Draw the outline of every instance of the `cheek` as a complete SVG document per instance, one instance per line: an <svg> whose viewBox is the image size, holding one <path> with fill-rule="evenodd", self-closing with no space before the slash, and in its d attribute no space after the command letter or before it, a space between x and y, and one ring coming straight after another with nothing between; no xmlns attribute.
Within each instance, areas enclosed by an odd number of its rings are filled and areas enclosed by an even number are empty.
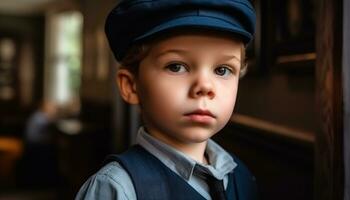
<svg viewBox="0 0 350 200"><path fill-rule="evenodd" d="M141 90L140 98L141 104L146 104L154 108L159 112L164 112L164 113L168 112L172 110L172 108L180 109L185 99L187 94L186 87L178 81L173 81L170 79L165 80L160 78L152 80L152 83L149 79L149 83L142 86Z"/></svg>
<svg viewBox="0 0 350 200"><path fill-rule="evenodd" d="M233 111L235 105L237 94L238 82L234 82L233 87L221 87L220 92L218 95L220 105L219 107L222 112L223 116L225 116L225 118L230 117Z"/></svg>

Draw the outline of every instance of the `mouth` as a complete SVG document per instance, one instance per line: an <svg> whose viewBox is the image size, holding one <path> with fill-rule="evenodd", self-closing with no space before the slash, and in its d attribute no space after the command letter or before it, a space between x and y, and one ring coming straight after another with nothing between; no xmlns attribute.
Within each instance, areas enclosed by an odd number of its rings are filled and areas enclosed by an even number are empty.
<svg viewBox="0 0 350 200"><path fill-rule="evenodd" d="M213 114L208 110L204 110L198 109L196 110L185 114L185 116L196 115L202 116L206 116L214 118L216 118L214 114Z"/></svg>
<svg viewBox="0 0 350 200"><path fill-rule="evenodd" d="M200 109L193 111L185 114L185 115L189 120L200 123L208 123L213 122L211 121L217 117L209 111L207 110L203 110Z"/></svg>

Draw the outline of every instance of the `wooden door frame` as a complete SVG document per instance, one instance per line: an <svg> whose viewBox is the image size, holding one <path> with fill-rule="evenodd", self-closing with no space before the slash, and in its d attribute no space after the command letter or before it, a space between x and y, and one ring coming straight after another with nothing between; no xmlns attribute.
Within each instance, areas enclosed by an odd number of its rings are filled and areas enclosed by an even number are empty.
<svg viewBox="0 0 350 200"><path fill-rule="evenodd" d="M315 199L324 200L343 200L344 196L344 143L343 145L344 137L343 83L342 70L345 66L342 60L344 47L343 38L343 0L338 1L328 0L319 1L317 33L316 38L316 50L317 54L316 67L316 89L317 107L319 111L319 117L320 129L317 133L315 147Z"/></svg>
<svg viewBox="0 0 350 200"><path fill-rule="evenodd" d="M344 170L345 175L344 186L344 200L350 200L350 55L350 1L344 1L343 11L344 15L343 20L344 18L343 26L344 30L343 41L343 80L344 90L343 88L344 94L344 166L345 172Z"/></svg>

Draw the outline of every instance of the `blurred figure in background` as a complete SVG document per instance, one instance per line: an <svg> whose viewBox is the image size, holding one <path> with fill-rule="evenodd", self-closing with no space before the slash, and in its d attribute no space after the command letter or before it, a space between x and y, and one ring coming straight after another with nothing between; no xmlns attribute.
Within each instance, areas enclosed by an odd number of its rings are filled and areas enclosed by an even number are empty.
<svg viewBox="0 0 350 200"><path fill-rule="evenodd" d="M40 106L38 110L32 114L28 121L26 126L25 137L25 141L26 141L28 145L41 146L46 146L51 145L52 141L52 135L50 132L50 128L57 118L57 108L56 104L50 101L43 101Z"/></svg>
<svg viewBox="0 0 350 200"><path fill-rule="evenodd" d="M41 188L44 187L50 187L58 185L59 181L57 155L56 146L54 142L55 140L55 123L58 118L57 111L58 109L56 104L50 101L43 101L37 110L29 118L27 122L24 138L24 154L19 164L18 177L17 177L19 184L26 187L28 186Z"/></svg>

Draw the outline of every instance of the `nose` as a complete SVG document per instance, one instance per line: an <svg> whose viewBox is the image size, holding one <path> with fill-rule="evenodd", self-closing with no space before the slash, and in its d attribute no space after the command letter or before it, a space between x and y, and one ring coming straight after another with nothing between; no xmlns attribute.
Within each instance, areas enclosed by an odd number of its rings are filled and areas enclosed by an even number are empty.
<svg viewBox="0 0 350 200"><path fill-rule="evenodd" d="M210 99L212 99L215 97L215 93L213 80L211 80L209 76L205 74L200 74L196 76L193 84L190 90L190 95L192 98L207 97Z"/></svg>

